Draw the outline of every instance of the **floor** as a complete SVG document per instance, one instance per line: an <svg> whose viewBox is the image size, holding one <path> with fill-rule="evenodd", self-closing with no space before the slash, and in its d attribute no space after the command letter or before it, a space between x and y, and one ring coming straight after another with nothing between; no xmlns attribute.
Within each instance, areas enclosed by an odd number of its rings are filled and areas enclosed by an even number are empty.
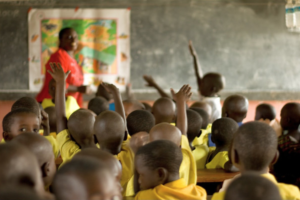
<svg viewBox="0 0 300 200"><path fill-rule="evenodd" d="M280 119L280 111L284 104L285 104L290 101L250 101L249 103L249 107L247 116L244 122L252 121L254 119L255 113L255 109L258 104L263 103L268 103L272 104L275 108L277 113L277 118ZM0 130L0 141L2 138L2 131L3 133L2 126L2 121L5 115L10 111L11 107L14 102L12 101L0 101L0 119L1 123ZM145 101L151 104L154 102L149 101ZM296 101L299 102L300 104L300 101ZM85 104L86 106L86 103Z"/></svg>

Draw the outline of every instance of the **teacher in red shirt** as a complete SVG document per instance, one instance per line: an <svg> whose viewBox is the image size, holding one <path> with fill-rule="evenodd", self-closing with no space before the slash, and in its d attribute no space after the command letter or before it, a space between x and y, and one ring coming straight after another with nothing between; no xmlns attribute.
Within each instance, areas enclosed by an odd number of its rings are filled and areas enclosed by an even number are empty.
<svg viewBox="0 0 300 200"><path fill-rule="evenodd" d="M71 28L63 28L59 33L59 49L53 54L51 56L49 60L46 65L46 71L51 69L49 63L60 63L64 71L66 72L70 70L70 74L66 80L67 96L73 96L77 101L79 106L82 107L82 93L86 92L87 87L82 85L83 83L83 73L81 67L79 66L74 58L74 53L77 48L78 44L77 34L75 30ZM42 102L46 98L51 98L48 87L49 83L52 78L50 74L46 73L45 76L43 88L37 96L36 99L38 102Z"/></svg>

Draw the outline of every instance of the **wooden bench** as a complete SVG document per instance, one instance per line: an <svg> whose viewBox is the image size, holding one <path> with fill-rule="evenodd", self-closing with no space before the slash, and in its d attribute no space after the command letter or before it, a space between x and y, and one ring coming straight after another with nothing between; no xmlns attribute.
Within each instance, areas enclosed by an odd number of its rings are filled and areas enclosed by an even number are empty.
<svg viewBox="0 0 300 200"><path fill-rule="evenodd" d="M241 172L225 172L225 170L221 169L203 169L197 171L197 183L206 183L219 182L223 182L224 180L233 178L235 176Z"/></svg>

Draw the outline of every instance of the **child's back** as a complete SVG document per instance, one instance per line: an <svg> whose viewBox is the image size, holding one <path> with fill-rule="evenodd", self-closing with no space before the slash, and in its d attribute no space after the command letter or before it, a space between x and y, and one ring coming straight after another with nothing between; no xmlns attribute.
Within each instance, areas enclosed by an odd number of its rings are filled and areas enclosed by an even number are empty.
<svg viewBox="0 0 300 200"><path fill-rule="evenodd" d="M148 199L206 199L206 191L202 188L193 184L187 184L184 179L179 177L179 170L182 160L182 155L180 150L177 145L170 141L162 140L154 141L140 148L137 153L135 159L135 166L139 177L138 182L139 186L136 190L137 194L136 193L135 199L139 200Z"/></svg>

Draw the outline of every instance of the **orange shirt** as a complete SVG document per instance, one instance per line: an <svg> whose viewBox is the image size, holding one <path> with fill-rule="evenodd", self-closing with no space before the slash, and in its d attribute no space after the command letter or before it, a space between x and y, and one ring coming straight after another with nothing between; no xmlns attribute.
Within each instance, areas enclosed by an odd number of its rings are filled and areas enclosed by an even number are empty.
<svg viewBox="0 0 300 200"><path fill-rule="evenodd" d="M66 72L69 70L71 72L66 80L66 87L67 89L69 85L80 86L83 84L83 73L81 67L77 64L76 60L71 57L66 51L60 48L53 54L52 54L50 58L45 67L46 67L46 73L45 75L43 88L37 96L36 99L38 102L42 102L44 98L51 98L50 93L49 95L48 87L49 83L52 78L52 77L47 71L48 70L52 71L51 70L49 63L53 62L58 63L60 63L64 71ZM68 96L72 96L76 99L79 106L81 107L82 105L82 94L78 92L74 93L69 93L65 94Z"/></svg>

